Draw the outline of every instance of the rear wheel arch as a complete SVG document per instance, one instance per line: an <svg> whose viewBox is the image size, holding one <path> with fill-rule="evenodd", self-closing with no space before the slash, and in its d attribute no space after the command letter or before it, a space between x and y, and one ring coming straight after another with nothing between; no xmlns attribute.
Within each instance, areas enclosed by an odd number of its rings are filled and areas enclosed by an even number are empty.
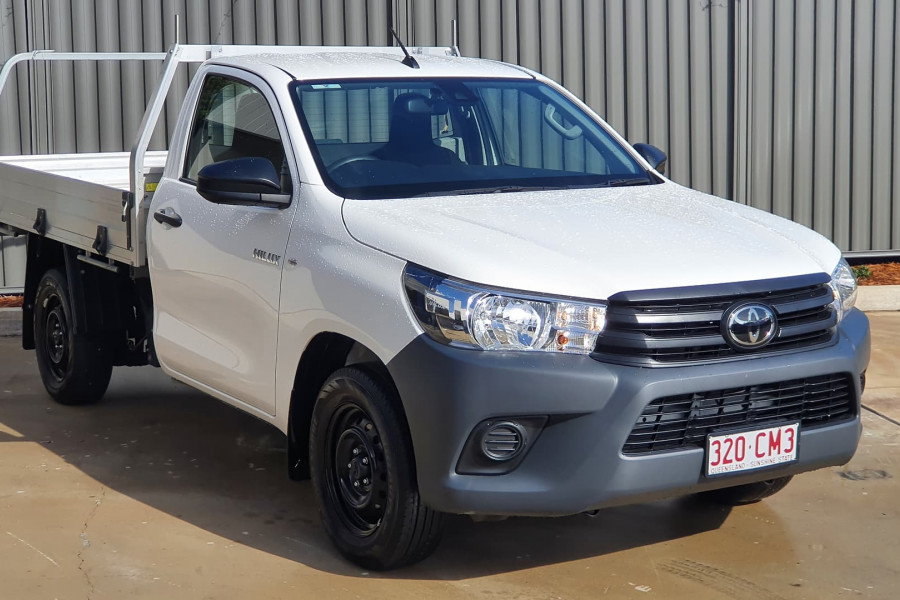
<svg viewBox="0 0 900 600"><path fill-rule="evenodd" d="M133 279L126 265L116 262L119 270L116 274L78 261L80 250L51 239L29 234L27 240L26 280L24 288L22 345L25 350L35 349L34 333L31 326L34 318L36 298L40 282L49 271L56 270L62 275L66 283L67 299L72 312L71 325L76 334L89 335L100 340L108 347L115 365L137 366L156 363L150 333L152 318L152 299L149 278Z"/></svg>
<svg viewBox="0 0 900 600"><path fill-rule="evenodd" d="M22 343L23 348L27 350L35 349L34 333L32 328L34 309L34 304L39 284L47 272L52 269L58 269L65 274L65 262L64 247L60 242L29 233L26 239L26 272L23 301L23 314Z"/></svg>

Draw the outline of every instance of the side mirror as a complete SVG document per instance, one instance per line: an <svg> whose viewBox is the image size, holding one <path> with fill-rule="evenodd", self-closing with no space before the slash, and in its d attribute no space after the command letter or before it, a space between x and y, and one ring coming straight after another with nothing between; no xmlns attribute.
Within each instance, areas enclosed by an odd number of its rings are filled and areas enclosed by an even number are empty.
<svg viewBox="0 0 900 600"><path fill-rule="evenodd" d="M213 163L202 168L198 175L197 192L208 201L219 204L285 207L291 204L291 194L282 193L279 174L270 160L260 157L245 157Z"/></svg>
<svg viewBox="0 0 900 600"><path fill-rule="evenodd" d="M633 147L655 170L664 175L667 159L667 154L660 149L652 145L643 143L634 143Z"/></svg>

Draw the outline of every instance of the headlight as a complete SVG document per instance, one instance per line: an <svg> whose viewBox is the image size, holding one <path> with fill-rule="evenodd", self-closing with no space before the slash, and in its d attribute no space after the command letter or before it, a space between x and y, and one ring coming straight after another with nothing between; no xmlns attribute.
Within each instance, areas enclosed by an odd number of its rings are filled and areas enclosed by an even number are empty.
<svg viewBox="0 0 900 600"><path fill-rule="evenodd" d="M832 288L834 297L834 305L838 318L839 322L846 312L850 310L855 304L857 295L857 283L855 275L846 260L842 258L831 274L831 280L830 284Z"/></svg>
<svg viewBox="0 0 900 600"><path fill-rule="evenodd" d="M528 294L484 289L471 284L456 281L409 264L405 273L405 283L408 297L416 317L425 330L433 339L446 344L461 345L488 350L538 351L588 354L593 351L598 336L605 326L606 306L601 303L587 303L568 300L537 297Z"/></svg>

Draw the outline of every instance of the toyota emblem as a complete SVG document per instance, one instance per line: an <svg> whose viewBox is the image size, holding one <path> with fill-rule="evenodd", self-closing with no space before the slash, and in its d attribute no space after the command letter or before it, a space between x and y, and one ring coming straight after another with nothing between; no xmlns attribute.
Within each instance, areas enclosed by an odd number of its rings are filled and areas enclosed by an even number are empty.
<svg viewBox="0 0 900 600"><path fill-rule="evenodd" d="M725 339L729 344L738 349L758 349L764 347L775 337L777 330L777 320L773 309L766 305L755 303L748 303L734 306L724 313L722 324L722 332Z"/></svg>

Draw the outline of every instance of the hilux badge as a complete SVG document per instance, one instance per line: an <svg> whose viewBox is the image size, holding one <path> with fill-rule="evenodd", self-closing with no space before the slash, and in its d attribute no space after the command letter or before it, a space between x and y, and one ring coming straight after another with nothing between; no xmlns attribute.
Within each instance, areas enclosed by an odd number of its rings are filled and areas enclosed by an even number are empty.
<svg viewBox="0 0 900 600"><path fill-rule="evenodd" d="M273 265L277 266L282 256L258 249L253 249L253 258L260 261Z"/></svg>
<svg viewBox="0 0 900 600"><path fill-rule="evenodd" d="M774 338L777 331L777 320L773 309L763 304L750 303L735 306L726 311L723 317L722 332L725 339L732 346L739 349L757 349L766 345Z"/></svg>

